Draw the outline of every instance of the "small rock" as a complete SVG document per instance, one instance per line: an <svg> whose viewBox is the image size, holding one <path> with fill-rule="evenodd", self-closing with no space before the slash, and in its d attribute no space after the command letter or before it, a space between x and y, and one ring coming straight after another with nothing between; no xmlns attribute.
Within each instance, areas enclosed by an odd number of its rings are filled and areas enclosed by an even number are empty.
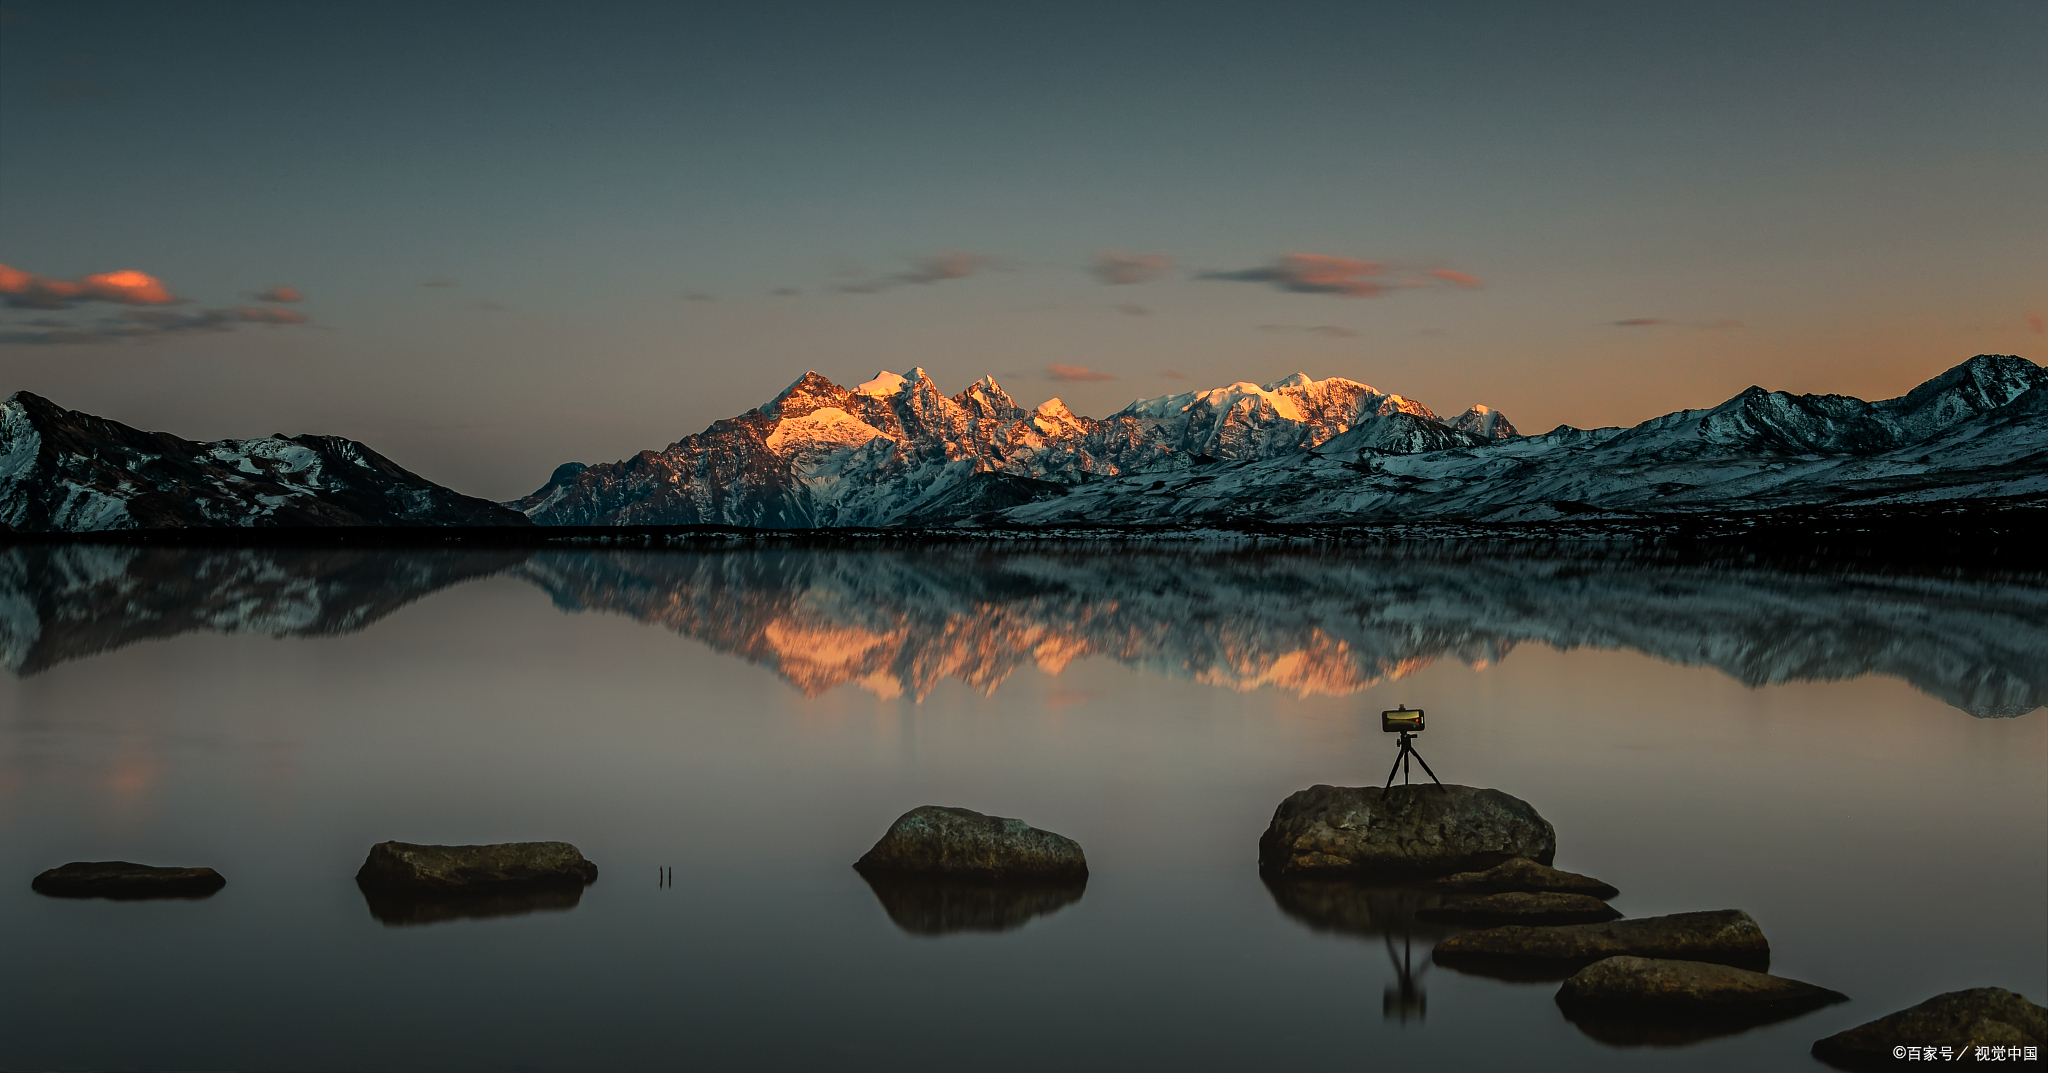
<svg viewBox="0 0 2048 1073"><path fill-rule="evenodd" d="M485 845L446 846L385 842L373 846L355 879L364 891L450 892L500 886L583 886L595 881L598 869L572 845L564 842L528 842Z"/></svg>
<svg viewBox="0 0 2048 1073"><path fill-rule="evenodd" d="M1455 901L1417 912L1418 919L1478 927L1512 924L1549 925L1596 923L1619 919L1623 915L1601 900L1581 894L1509 892Z"/></svg>
<svg viewBox="0 0 2048 1073"><path fill-rule="evenodd" d="M1527 858L1515 858L1485 871L1460 873L1439 878L1430 884L1432 889L1465 893L1542 892L1577 894L1603 900L1612 899L1620 893L1616 888L1594 878L1549 867Z"/></svg>
<svg viewBox="0 0 2048 1073"><path fill-rule="evenodd" d="M54 897L95 898L134 900L161 898L195 899L210 896L225 885L225 879L210 867L185 868L148 866L126 862L72 862L39 874L31 883L32 890Z"/></svg>
<svg viewBox="0 0 2048 1073"><path fill-rule="evenodd" d="M1605 923L1541 927L1508 926L1467 933L1441 942L1433 952L1434 961L1453 968L1534 970L1536 977L1563 969L1576 969L1609 957L1626 956L1711 962L1765 971L1769 964L1769 945L1758 924L1745 911L1723 910L1618 920Z"/></svg>
<svg viewBox="0 0 2048 1073"><path fill-rule="evenodd" d="M1260 842L1260 869L1282 875L1337 874L1434 875L1488 868L1522 856L1548 863L1555 854L1555 830L1528 803L1495 789L1430 785L1344 787L1317 785L1295 793L1280 804Z"/></svg>
<svg viewBox="0 0 2048 1073"><path fill-rule="evenodd" d="M1020 820L986 815L969 809L926 805L899 816L882 838L853 866L860 871L928 873L995 880L1061 878L1084 878L1089 873L1080 844L1063 836L1033 827Z"/></svg>
<svg viewBox="0 0 2048 1073"><path fill-rule="evenodd" d="M1720 964L1693 961L1616 956L1592 964L1567 979L1555 997L1559 1005L1569 1010L1595 1009L1670 1014L1729 1012L1738 1011L1791 1016L1848 999L1844 994L1803 982Z"/></svg>
<svg viewBox="0 0 2048 1073"><path fill-rule="evenodd" d="M1086 878L1043 880L979 881L901 872L869 871L862 874L891 920L905 932L925 937L964 932L994 933L1017 929L1036 917L1051 915L1081 900L1086 888Z"/></svg>
<svg viewBox="0 0 2048 1073"><path fill-rule="evenodd" d="M1815 1042L1810 1050L1815 1057L1837 1068L1848 1070L1888 1068L1903 1062L1893 1056L1895 1047L1978 1047L2048 1046L2048 1010L2013 992L1993 987L1944 993L1919 1004Z"/></svg>

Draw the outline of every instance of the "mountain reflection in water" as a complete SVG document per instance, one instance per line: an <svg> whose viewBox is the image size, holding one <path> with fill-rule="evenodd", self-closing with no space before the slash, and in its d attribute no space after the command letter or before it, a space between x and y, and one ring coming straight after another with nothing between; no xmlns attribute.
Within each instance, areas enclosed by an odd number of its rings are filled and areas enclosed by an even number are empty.
<svg viewBox="0 0 2048 1073"><path fill-rule="evenodd" d="M1478 667L1504 659L1518 643L1633 650L1678 665L1710 665L1750 685L1887 674L1976 716L2014 716L2039 708L2048 694L2048 586L2026 579L1700 565L1605 550L1514 552L1453 546L1249 550L1093 545L1018 550L950 545L913 550L744 550L708 552L187 549L25 544L0 551L0 660L18 676L139 641L197 630L311 637L352 632L441 587L501 574L537 585L563 610L619 613L768 667L811 697L849 683L883 697L923 696L948 677L989 693L1027 664L1055 674L1079 657L1104 656L1147 672L1241 691L1270 686L1302 695L1348 695L1451 656Z"/></svg>

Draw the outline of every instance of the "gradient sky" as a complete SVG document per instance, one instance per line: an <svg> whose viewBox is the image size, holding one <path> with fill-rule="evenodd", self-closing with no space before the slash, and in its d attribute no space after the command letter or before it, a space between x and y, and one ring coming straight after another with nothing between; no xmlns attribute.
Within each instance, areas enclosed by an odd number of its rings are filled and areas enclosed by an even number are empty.
<svg viewBox="0 0 2048 1073"><path fill-rule="evenodd" d="M1889 397L1978 352L2048 355L2048 3L1386 4L87 4L0 0L0 261L17 272L0 322L0 393L28 388L71 407L197 439L316 431L357 437L430 478L497 499L530 491L562 460L606 461L669 442L763 402L809 368L847 384L921 364L950 392L990 372L1028 407L1055 395L1098 417L1137 397L1304 372L1355 378L1453 414L1478 401L1503 409L1523 430L1618 424L1721 401L1749 385ZM160 280L178 304L86 276L123 270Z"/></svg>

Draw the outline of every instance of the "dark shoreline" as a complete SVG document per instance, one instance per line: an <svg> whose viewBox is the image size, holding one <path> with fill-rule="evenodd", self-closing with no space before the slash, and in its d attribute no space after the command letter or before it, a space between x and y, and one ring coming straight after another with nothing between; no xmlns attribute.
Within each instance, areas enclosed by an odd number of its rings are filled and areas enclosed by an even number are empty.
<svg viewBox="0 0 2048 1073"><path fill-rule="evenodd" d="M1858 508L1795 508L1711 516L1593 514L1539 522L1480 522L1452 519L1362 521L1351 523L1275 523L1246 519L1209 518L1145 525L891 527L767 529L717 525L665 526L342 527L192 528L116 530L75 533L0 533L0 543L215 547L639 549L706 550L749 548L890 548L974 544L1023 548L1104 543L1213 547L1454 546L1535 554L1615 553L1682 560L1749 560L1755 563L2001 569L2040 574L2038 542L2048 527L2048 498L2029 497L1976 502Z"/></svg>

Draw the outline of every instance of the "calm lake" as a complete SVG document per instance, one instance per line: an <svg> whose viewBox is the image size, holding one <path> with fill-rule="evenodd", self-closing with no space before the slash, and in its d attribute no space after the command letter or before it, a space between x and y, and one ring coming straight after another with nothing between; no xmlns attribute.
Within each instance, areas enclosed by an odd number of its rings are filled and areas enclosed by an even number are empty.
<svg viewBox="0 0 2048 1073"><path fill-rule="evenodd" d="M1067 547L673 553L200 550L77 545L0 548L0 933L0 1067L45 1069L1351 1069L1813 1069L1812 1040L1953 989L1993 985L2048 998L2048 584L2037 578L1741 569L1584 551ZM1744 908L1771 938L1774 972L1846 992L1854 1000L1775 1025L1673 1047L1601 1042L1560 1015L1553 983L1507 983L1429 965L1428 948L1451 929L1416 924L1373 896L1304 902L1260 880L1256 842L1280 800L1311 783L1379 784L1395 752L1375 713L1402 703L1430 712L1421 752L1444 781L1499 788L1533 803L1558 829L1557 865L1614 883L1626 915ZM1079 901L969 907L887 903L850 867L898 814L929 802L1018 817L1081 842L1093 873ZM369 846L387 838L428 844L566 839L602 869L578 902L379 920L352 880ZM133 902L53 899L29 891L34 874L70 860L215 866L229 884L208 900Z"/></svg>

